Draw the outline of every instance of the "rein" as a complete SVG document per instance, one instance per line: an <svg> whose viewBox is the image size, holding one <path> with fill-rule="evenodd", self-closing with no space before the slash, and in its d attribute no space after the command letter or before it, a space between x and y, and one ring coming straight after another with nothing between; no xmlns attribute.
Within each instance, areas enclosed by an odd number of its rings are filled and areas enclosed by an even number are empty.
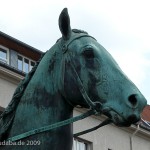
<svg viewBox="0 0 150 150"><path fill-rule="evenodd" d="M92 102L92 101L89 97L78 74L75 68L75 65L71 58L71 56L69 53L70 60L70 64L72 68L77 79L77 84L80 91L84 99L88 106L89 106L90 110L78 116L62 121L46 126L35 129L29 131L18 135L7 139L7 141L11 141L12 142L26 138L33 135L48 131L50 131L59 127L61 127L72 123L83 119L89 116L94 115L100 114L101 112L100 107L101 109L101 103L99 102ZM63 41L61 48L62 48L62 52L65 53L68 51L68 47L73 41L82 37L90 37L94 39L93 37L88 35L89 34L81 33L80 34L76 34L71 37L68 41ZM74 134L74 137L76 137L87 133L95 130L105 125L112 123L112 120L108 119L105 120L97 126L93 128L87 130Z"/></svg>
<svg viewBox="0 0 150 150"><path fill-rule="evenodd" d="M22 134L20 134L16 136L9 138L6 140L9 141L14 142L25 138L30 136L33 135L48 131L55 129L59 127L64 126L70 124L79 120L81 120L87 117L96 114L91 110L87 111L87 112L82 114L79 116L74 117L66 120L55 123L51 125L46 126L36 129L26 132Z"/></svg>

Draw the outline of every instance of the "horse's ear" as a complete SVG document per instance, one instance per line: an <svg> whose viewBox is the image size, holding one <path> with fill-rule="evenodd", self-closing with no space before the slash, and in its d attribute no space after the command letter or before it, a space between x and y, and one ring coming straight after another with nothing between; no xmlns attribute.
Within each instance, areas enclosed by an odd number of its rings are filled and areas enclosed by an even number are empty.
<svg viewBox="0 0 150 150"><path fill-rule="evenodd" d="M69 17L67 8L64 8L61 13L59 17L59 27L62 34L62 37L65 39L63 40L68 40L70 38L71 34L70 19L70 17Z"/></svg>

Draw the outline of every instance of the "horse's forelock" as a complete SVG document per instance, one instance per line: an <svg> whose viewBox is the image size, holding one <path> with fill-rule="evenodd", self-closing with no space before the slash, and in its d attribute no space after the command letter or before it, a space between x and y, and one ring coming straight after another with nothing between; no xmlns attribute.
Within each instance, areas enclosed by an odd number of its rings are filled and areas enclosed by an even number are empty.
<svg viewBox="0 0 150 150"><path fill-rule="evenodd" d="M72 29L72 32L77 33L83 33L88 34L86 31L78 29Z"/></svg>
<svg viewBox="0 0 150 150"><path fill-rule="evenodd" d="M89 33L83 30L77 29L72 29L72 32L75 33L82 33L87 34ZM59 38L56 42L56 43L60 41L62 38L63 37Z"/></svg>

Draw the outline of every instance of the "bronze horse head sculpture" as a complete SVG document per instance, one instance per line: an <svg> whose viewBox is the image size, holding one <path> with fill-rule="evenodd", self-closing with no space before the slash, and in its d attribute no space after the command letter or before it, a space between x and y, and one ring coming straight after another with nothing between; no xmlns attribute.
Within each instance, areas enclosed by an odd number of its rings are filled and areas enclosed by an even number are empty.
<svg viewBox="0 0 150 150"><path fill-rule="evenodd" d="M50 50L46 52L30 73L26 75L25 79L20 83L16 90L10 103L0 118L0 141L6 141L12 137L16 136L22 133L29 133L28 131L42 127L62 121L72 117L73 108L79 105L98 113L102 113L110 118L113 123L118 126L128 126L140 120L140 115L147 102L136 86L129 80L112 57L94 38L84 31L75 29L71 29L69 16L66 7L61 13L59 19L59 26L62 36ZM29 135L24 138L20 138L24 144L22 147L15 145L13 147L16 150L20 148L24 150L29 149L29 150L40 149L49 150L47 149L58 150L63 149L68 150L72 150L72 141L73 137L72 130L72 124L68 124L47 132L43 132L39 134L37 129L34 135L30 136ZM40 141L39 145L32 145L28 146L25 144L29 141ZM13 149L12 146L4 145L0 148L6 150Z"/></svg>

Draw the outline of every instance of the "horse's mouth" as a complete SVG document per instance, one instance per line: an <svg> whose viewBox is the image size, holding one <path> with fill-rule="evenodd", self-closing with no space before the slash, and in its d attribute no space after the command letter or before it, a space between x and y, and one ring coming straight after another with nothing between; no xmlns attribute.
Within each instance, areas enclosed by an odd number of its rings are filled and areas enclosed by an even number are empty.
<svg viewBox="0 0 150 150"><path fill-rule="evenodd" d="M111 111L110 110L109 115L111 118L113 122L116 126L122 126L129 127L132 123L127 121L125 118L115 111Z"/></svg>
<svg viewBox="0 0 150 150"><path fill-rule="evenodd" d="M132 117L135 115L132 115L127 119L121 114L111 108L106 108L103 110L103 114L110 118L115 125L121 127L128 127L132 125L130 124L133 124L139 121L139 118L135 117Z"/></svg>

